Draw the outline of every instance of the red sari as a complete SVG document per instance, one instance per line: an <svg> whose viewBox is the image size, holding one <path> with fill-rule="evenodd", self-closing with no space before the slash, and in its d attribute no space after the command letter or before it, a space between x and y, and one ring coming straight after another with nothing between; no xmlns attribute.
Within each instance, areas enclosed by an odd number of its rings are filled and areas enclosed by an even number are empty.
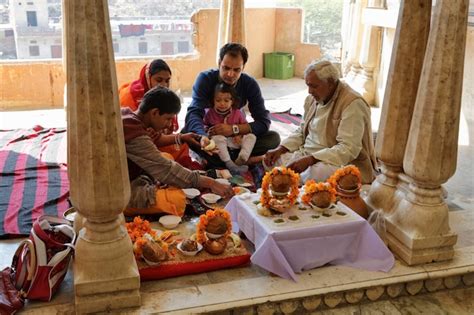
<svg viewBox="0 0 474 315"><path fill-rule="evenodd" d="M149 70L150 62L141 68L139 79L135 80L135 81L123 84L119 89L119 98L121 107L130 107L133 111L137 110L140 103L144 95L150 88L150 79ZM174 145L160 146L159 149L162 152L166 152L172 155L175 161L186 167L193 169L202 169L199 163L192 161L189 155L189 149L188 144L184 143L180 145ZM176 115L172 122L172 130L164 133L166 134L170 134L177 131L179 127Z"/></svg>

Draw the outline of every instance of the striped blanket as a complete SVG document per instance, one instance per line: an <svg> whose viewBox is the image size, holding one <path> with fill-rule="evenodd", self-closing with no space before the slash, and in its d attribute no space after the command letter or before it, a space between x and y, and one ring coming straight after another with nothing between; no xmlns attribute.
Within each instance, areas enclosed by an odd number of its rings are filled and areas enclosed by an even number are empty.
<svg viewBox="0 0 474 315"><path fill-rule="evenodd" d="M55 128L45 129L38 126L32 129L0 130L0 237L11 235L29 234L32 224L36 218L43 214L61 216L68 207L69 185L66 164L67 155L66 128Z"/></svg>

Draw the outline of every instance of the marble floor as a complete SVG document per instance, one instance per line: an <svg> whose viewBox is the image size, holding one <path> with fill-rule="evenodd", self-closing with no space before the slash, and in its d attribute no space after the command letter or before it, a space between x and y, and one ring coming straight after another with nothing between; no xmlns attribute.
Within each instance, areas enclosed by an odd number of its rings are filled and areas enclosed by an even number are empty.
<svg viewBox="0 0 474 315"><path fill-rule="evenodd" d="M319 268L300 274L296 283L273 276L257 266L252 266L142 283L142 305L141 309L129 309L113 313L128 314L147 314L151 313L180 314L211 312L218 314L307 314L474 314L474 221L474 169L472 163L474 148L470 139L474 139L474 119L473 74L466 74L471 76L464 88L457 169L454 175L445 185L448 192L447 202L450 208L450 226L459 236L453 261L410 267L397 260L396 265L389 273L371 272L343 267L331 266ZM303 80L295 78L283 81L259 79L268 108L272 111L282 111L292 107L292 112L302 113L303 100L306 94L306 88ZM21 112L0 112L0 124L2 129L15 128L26 128L38 124L48 127L66 126L64 110L52 110ZM50 303L29 302L20 314L70 314L74 312L72 269L57 295ZM8 266L19 239L9 240L0 240L0 268ZM381 109L373 108L372 112L374 129L377 129ZM189 95L183 93L184 104L189 104ZM184 120L184 109L179 120ZM252 244L246 244L251 252ZM190 229L183 225L182 230Z"/></svg>

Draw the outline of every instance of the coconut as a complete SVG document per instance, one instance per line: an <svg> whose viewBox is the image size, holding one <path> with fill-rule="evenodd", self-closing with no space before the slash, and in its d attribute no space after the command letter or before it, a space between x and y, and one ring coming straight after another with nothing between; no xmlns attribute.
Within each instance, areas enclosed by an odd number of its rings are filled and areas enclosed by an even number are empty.
<svg viewBox="0 0 474 315"><path fill-rule="evenodd" d="M312 204L320 208L326 208L330 206L331 200L331 194L327 191L317 191L313 196L311 200Z"/></svg>
<svg viewBox="0 0 474 315"><path fill-rule="evenodd" d="M271 186L271 190L278 193L288 193L291 187L292 181L292 177L288 174L277 174L272 177Z"/></svg>
<svg viewBox="0 0 474 315"><path fill-rule="evenodd" d="M338 183L339 187L345 190L353 190L358 188L359 186L359 179L356 175L350 174L346 174L339 179Z"/></svg>
<svg viewBox="0 0 474 315"><path fill-rule="evenodd" d="M224 218L220 216L216 216L216 217L211 218L208 222L206 229L207 232L214 234L224 234L227 230L227 222Z"/></svg>

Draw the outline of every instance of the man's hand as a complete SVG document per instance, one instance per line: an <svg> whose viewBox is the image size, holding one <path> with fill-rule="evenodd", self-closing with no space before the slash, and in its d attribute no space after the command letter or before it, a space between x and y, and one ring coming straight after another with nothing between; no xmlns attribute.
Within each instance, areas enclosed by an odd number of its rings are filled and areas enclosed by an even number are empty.
<svg viewBox="0 0 474 315"><path fill-rule="evenodd" d="M182 142L186 143L191 147L199 147L200 145L200 136L194 133L184 133L186 134L182 134L181 137Z"/></svg>
<svg viewBox="0 0 474 315"><path fill-rule="evenodd" d="M232 126L228 124L218 124L209 128L208 132L209 136L220 135L222 135L226 137L232 136L233 134Z"/></svg>
<svg viewBox="0 0 474 315"><path fill-rule="evenodd" d="M315 164L318 160L313 157L314 156L309 155L301 158L290 163L287 167L298 173L302 173L304 171L309 167Z"/></svg>
<svg viewBox="0 0 474 315"><path fill-rule="evenodd" d="M287 149L281 145L276 148L277 149L270 150L266 153L264 157L264 161L265 165L269 167L273 166L275 162L279 159L281 155L289 151Z"/></svg>
<svg viewBox="0 0 474 315"><path fill-rule="evenodd" d="M231 185L219 183L218 181L214 180L213 179L213 183L212 183L210 188L212 192L223 197L225 199L230 198L235 195L234 190L233 190Z"/></svg>

